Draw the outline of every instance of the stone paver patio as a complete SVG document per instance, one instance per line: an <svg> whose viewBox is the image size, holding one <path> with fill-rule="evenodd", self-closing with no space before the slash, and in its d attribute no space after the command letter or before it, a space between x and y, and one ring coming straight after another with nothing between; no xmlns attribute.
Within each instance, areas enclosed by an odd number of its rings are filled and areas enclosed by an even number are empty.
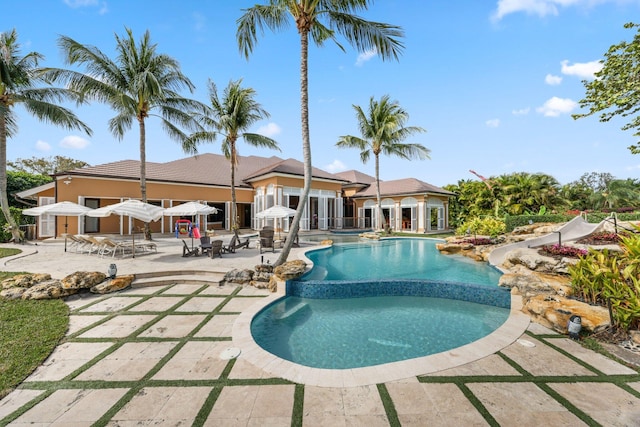
<svg viewBox="0 0 640 427"><path fill-rule="evenodd" d="M425 426L532 426L563 425L640 426L640 374L635 370L585 348L563 336L532 323L520 340L495 353L463 365L401 380L354 387L323 387L301 384L274 377L243 358L225 360L219 356L231 346L232 325L241 313L268 293L249 288L182 284L133 289L106 296L75 297L66 301L71 310L70 327L65 340L29 378L0 402L0 426L131 426L135 425L254 426L386 426L390 425Z"/></svg>

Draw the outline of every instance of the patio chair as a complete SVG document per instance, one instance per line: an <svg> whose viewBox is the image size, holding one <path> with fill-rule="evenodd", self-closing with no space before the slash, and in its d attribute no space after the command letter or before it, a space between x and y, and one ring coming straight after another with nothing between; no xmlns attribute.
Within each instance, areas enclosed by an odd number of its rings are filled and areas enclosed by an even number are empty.
<svg viewBox="0 0 640 427"><path fill-rule="evenodd" d="M182 257L199 256L199 248L196 248L190 249L185 240L182 240L183 244L183 252Z"/></svg>
<svg viewBox="0 0 640 427"><path fill-rule="evenodd" d="M86 252L87 254L91 254L95 253L99 255L102 252L104 244L103 244L102 240L98 240L96 237L92 236L84 236L81 238L83 238L89 243L85 246L86 248Z"/></svg>
<svg viewBox="0 0 640 427"><path fill-rule="evenodd" d="M264 229L260 230L259 234L260 240L260 253L267 249L271 249L272 252L275 252L274 237L274 229Z"/></svg>
<svg viewBox="0 0 640 427"><path fill-rule="evenodd" d="M70 243L69 249L74 249L76 253L85 251L84 250L85 246L89 244L84 238L78 235L67 235L68 239L71 240L71 245Z"/></svg>
<svg viewBox="0 0 640 427"><path fill-rule="evenodd" d="M223 246L223 251L230 253L235 253L236 249L244 248L243 249L249 248L250 241L248 236L243 242L240 238L237 233L236 232L227 246Z"/></svg>
<svg viewBox="0 0 640 427"><path fill-rule="evenodd" d="M114 241L106 237L102 239L103 246L100 255L102 258L106 254L111 254L113 259L119 250L123 258L125 254L125 250L132 251L133 249L130 243L118 242Z"/></svg>
<svg viewBox="0 0 640 427"><path fill-rule="evenodd" d="M222 258L223 248L223 241L221 240L213 240L212 242L211 240L210 256L212 259L216 256Z"/></svg>
<svg viewBox="0 0 640 427"><path fill-rule="evenodd" d="M209 236L201 236L200 239L200 246L201 252L203 255L207 255L211 256L212 244Z"/></svg>

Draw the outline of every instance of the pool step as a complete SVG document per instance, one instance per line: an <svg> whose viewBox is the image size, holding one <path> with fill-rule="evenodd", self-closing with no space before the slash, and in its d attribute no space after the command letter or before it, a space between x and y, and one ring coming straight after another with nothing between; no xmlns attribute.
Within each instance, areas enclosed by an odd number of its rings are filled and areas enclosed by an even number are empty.
<svg viewBox="0 0 640 427"><path fill-rule="evenodd" d="M291 316L303 308L307 306L307 303L303 302L297 302L296 304L289 308L285 305L283 309L285 310L279 315L275 317L278 319L285 319Z"/></svg>

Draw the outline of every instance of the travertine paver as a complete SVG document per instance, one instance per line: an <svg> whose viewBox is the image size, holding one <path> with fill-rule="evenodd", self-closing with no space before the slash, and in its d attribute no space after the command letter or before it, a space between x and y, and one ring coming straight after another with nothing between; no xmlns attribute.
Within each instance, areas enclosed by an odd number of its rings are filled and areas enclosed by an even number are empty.
<svg viewBox="0 0 640 427"><path fill-rule="evenodd" d="M376 386L365 386L349 388L328 388L305 386L303 424L306 426L349 425L388 426L388 420Z"/></svg>
<svg viewBox="0 0 640 427"><path fill-rule="evenodd" d="M633 383L628 383L629 386L633 388L639 392L640 392L640 382L635 382Z"/></svg>
<svg viewBox="0 0 640 427"><path fill-rule="evenodd" d="M161 360L176 344L176 342L164 342L146 342L126 343L112 353L108 355L90 368L76 377L74 380L85 381L97 380L110 381L128 381L139 380Z"/></svg>
<svg viewBox="0 0 640 427"><path fill-rule="evenodd" d="M132 426L149 425L174 426L191 425L210 392L211 387L151 387L141 389L119 412L115 414L107 425L112 426Z"/></svg>
<svg viewBox="0 0 640 427"><path fill-rule="evenodd" d="M554 426L580 426L585 425L582 421L533 383L499 383L469 383L468 387L487 409L500 425L525 427Z"/></svg>
<svg viewBox="0 0 640 427"><path fill-rule="evenodd" d="M88 307L78 310L83 313L102 312L114 312L122 310L140 301L143 298L131 297L110 297L112 298L107 298Z"/></svg>
<svg viewBox="0 0 640 427"><path fill-rule="evenodd" d="M127 389L120 388L112 389L82 390L71 390L65 389L56 391L41 402L23 414L11 423L12 427L32 425L51 426L79 426L90 425L101 417L108 410L126 393Z"/></svg>
<svg viewBox="0 0 640 427"><path fill-rule="evenodd" d="M204 425L209 427L225 425L282 426L291 426L295 385L265 385L263 386L228 386L224 387L215 403L212 411Z"/></svg>
<svg viewBox="0 0 640 427"><path fill-rule="evenodd" d="M636 371L600 354L585 348L576 342L567 338L562 339L550 339L549 342L554 345L564 350L573 356L587 363L607 375L632 375L636 374Z"/></svg>
<svg viewBox="0 0 640 427"><path fill-rule="evenodd" d="M266 296L272 294L266 289L260 289L250 286L244 286L238 293L239 296Z"/></svg>
<svg viewBox="0 0 640 427"><path fill-rule="evenodd" d="M106 321L106 322L92 328L78 336L80 338L122 338L127 337L132 334L141 327L157 317L154 315L120 315Z"/></svg>
<svg viewBox="0 0 640 427"><path fill-rule="evenodd" d="M535 347L529 347L516 342L501 351L502 353L514 361L531 374L537 376L587 376L596 374L538 340L530 337L525 337L524 340L535 344Z"/></svg>
<svg viewBox="0 0 640 427"><path fill-rule="evenodd" d="M212 342L188 342L154 375L153 379L174 380L194 380L217 379L221 374L228 362L229 361L220 359L220 353L229 346L229 342L223 341L214 341Z"/></svg>
<svg viewBox="0 0 640 427"><path fill-rule="evenodd" d="M161 293L164 294L189 295L194 293L200 289L204 285L184 284L177 284L167 288Z"/></svg>
<svg viewBox="0 0 640 427"><path fill-rule="evenodd" d="M224 300L223 298L211 297L192 297L187 301L176 309L176 312L202 312L209 313L216 309Z"/></svg>
<svg viewBox="0 0 640 427"><path fill-rule="evenodd" d="M209 286L197 294L204 296L208 295L217 295L224 296L232 294L236 287L234 286Z"/></svg>
<svg viewBox="0 0 640 427"><path fill-rule="evenodd" d="M68 336L73 334L87 327L104 319L108 315L69 315L69 326L66 335Z"/></svg>
<svg viewBox="0 0 640 427"><path fill-rule="evenodd" d="M15 389L8 395L4 398L0 400L0 419L1 419L17 410L21 407L28 402L41 395L45 391L37 390Z"/></svg>
<svg viewBox="0 0 640 427"><path fill-rule="evenodd" d="M221 312L241 312L248 308L254 304L259 301L259 299L253 298L233 298L226 304L222 307Z"/></svg>
<svg viewBox="0 0 640 427"><path fill-rule="evenodd" d="M464 395L456 385L452 384L398 383L388 383L386 386L395 406L401 425L430 426L483 426L487 425L485 420Z"/></svg>
<svg viewBox="0 0 640 427"><path fill-rule="evenodd" d="M138 337L147 338L151 337L162 338L181 338L186 336L190 333L203 321L206 316L204 315L168 315L157 322L148 329L140 333Z"/></svg>
<svg viewBox="0 0 640 427"><path fill-rule="evenodd" d="M29 382L34 381L52 381L61 380L88 362L113 345L112 343L77 343L70 342L58 345L44 363L37 368L25 381Z"/></svg>
<svg viewBox="0 0 640 427"><path fill-rule="evenodd" d="M559 383L557 384L549 384L552 388L562 395L573 404L595 420L604 426L640 426L640 399L639 399L613 384L605 383ZM606 395L606 399L602 398Z"/></svg>
<svg viewBox="0 0 640 427"><path fill-rule="evenodd" d="M486 376L484 375L499 376L511 375L518 376L522 375L518 371L497 355L494 354L479 360L457 367L433 373L426 376Z"/></svg>
<svg viewBox="0 0 640 427"><path fill-rule="evenodd" d="M168 310L183 300L183 297L152 297L147 300L131 308L127 311L134 312L163 312Z"/></svg>
<svg viewBox="0 0 640 427"><path fill-rule="evenodd" d="M267 372L244 360L245 359L237 358L229 375L229 379L253 379L274 378L270 375Z"/></svg>
<svg viewBox="0 0 640 427"><path fill-rule="evenodd" d="M527 328L527 330L537 335L560 335L555 331L553 330L539 324L540 323L531 322Z"/></svg>
<svg viewBox="0 0 640 427"><path fill-rule="evenodd" d="M232 314L217 314L210 319L195 335L195 337L231 337L233 324L239 315Z"/></svg>
<svg viewBox="0 0 640 427"><path fill-rule="evenodd" d="M148 286L146 287L137 287L129 288L119 292L120 294L127 295L148 295L162 292L167 286Z"/></svg>
<svg viewBox="0 0 640 427"><path fill-rule="evenodd" d="M69 297L65 299L65 303L72 311L77 309L93 303L101 299L108 298L103 295L90 293L81 293Z"/></svg>

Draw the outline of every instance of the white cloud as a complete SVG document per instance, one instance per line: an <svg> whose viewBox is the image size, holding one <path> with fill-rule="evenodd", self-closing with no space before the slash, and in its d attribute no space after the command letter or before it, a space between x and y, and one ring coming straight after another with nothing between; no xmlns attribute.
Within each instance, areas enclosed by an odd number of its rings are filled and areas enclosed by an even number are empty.
<svg viewBox="0 0 640 427"><path fill-rule="evenodd" d="M371 59L377 55L377 51L374 49L367 51L358 55L355 65L358 66L362 66L363 64Z"/></svg>
<svg viewBox="0 0 640 427"><path fill-rule="evenodd" d="M548 100L540 107L536 109L537 112L542 114L546 117L556 117L562 114L568 114L578 106L577 102L567 98L552 97Z"/></svg>
<svg viewBox="0 0 640 427"><path fill-rule="evenodd" d="M91 143L89 141L79 136L70 135L65 137L61 140L59 145L64 148L79 149L83 149Z"/></svg>
<svg viewBox="0 0 640 427"><path fill-rule="evenodd" d="M205 30L206 26L206 18L203 14L198 12L193 12L192 17L194 21L194 29L199 32Z"/></svg>
<svg viewBox="0 0 640 427"><path fill-rule="evenodd" d="M331 164L325 166L324 169L329 172L331 173L335 173L343 171L347 169L347 167L344 163L339 160L335 159Z"/></svg>
<svg viewBox="0 0 640 427"><path fill-rule="evenodd" d="M281 133L281 129L277 124L273 123L269 123L265 126L261 126L258 130L257 133L268 137L272 137Z"/></svg>
<svg viewBox="0 0 640 427"><path fill-rule="evenodd" d="M528 107L517 110L513 110L512 113L514 115L518 116L522 115L526 115L530 112L530 108Z"/></svg>
<svg viewBox="0 0 640 427"><path fill-rule="evenodd" d="M45 152L51 150L51 145L48 143L42 140L38 140L35 145L36 150Z"/></svg>
<svg viewBox="0 0 640 427"><path fill-rule="evenodd" d="M81 7L94 6L98 5L98 0L64 0L64 3L70 7L75 8Z"/></svg>
<svg viewBox="0 0 640 427"><path fill-rule="evenodd" d="M548 15L557 16L559 13L559 9L573 6L592 7L604 3L618 3L622 0L498 0L496 9L490 18L495 22L510 14L514 13L523 12L529 15L535 15L539 17L544 17Z"/></svg>
<svg viewBox="0 0 640 427"><path fill-rule="evenodd" d="M566 75L571 75L579 77L585 79L593 79L595 78L594 74L599 71L603 68L603 64L598 60L585 63L574 63L573 65L569 65L569 61L564 59L561 63L561 72Z"/></svg>
<svg viewBox="0 0 640 427"><path fill-rule="evenodd" d="M500 123L500 120L498 119L490 119L485 122L486 126L490 128L495 128L499 127Z"/></svg>
<svg viewBox="0 0 640 427"><path fill-rule="evenodd" d="M546 84L554 86L555 85L559 85L562 81L562 77L549 74L547 74L545 78L545 82Z"/></svg>

